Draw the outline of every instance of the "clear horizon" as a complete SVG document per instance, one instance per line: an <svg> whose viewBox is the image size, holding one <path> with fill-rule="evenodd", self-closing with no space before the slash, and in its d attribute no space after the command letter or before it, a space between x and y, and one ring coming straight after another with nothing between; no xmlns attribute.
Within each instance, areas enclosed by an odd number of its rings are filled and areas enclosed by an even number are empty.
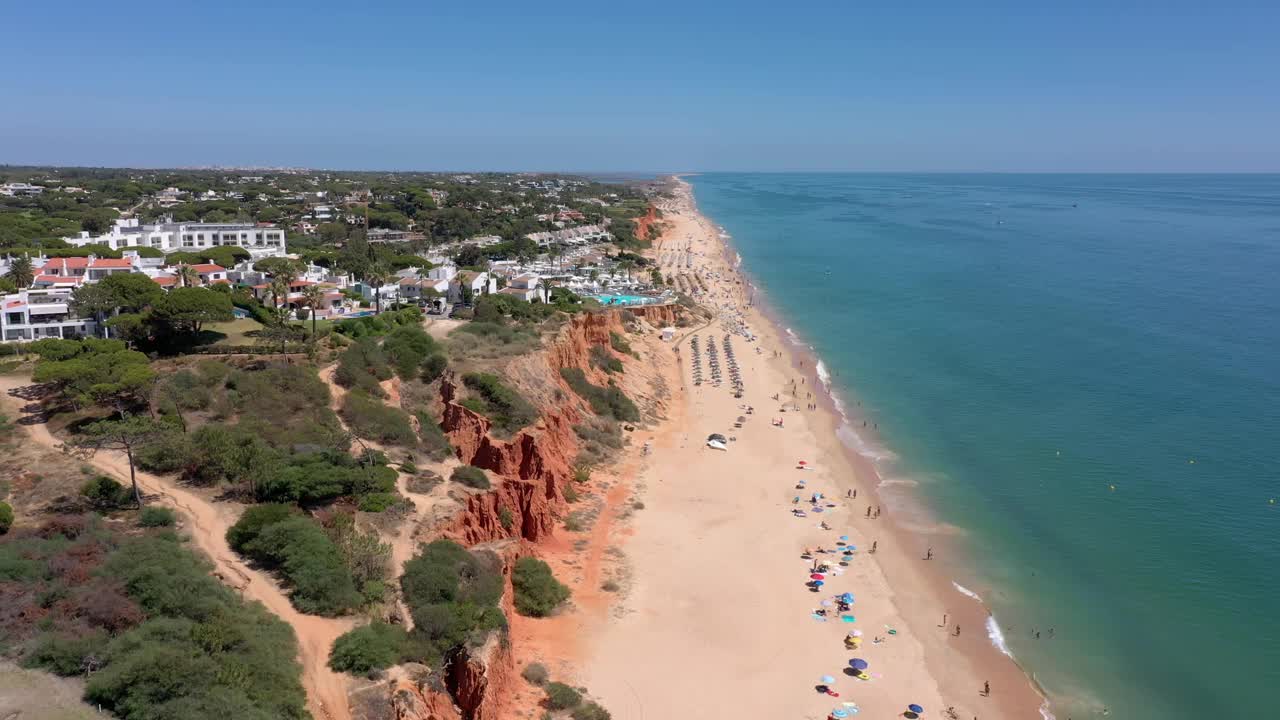
<svg viewBox="0 0 1280 720"><path fill-rule="evenodd" d="M1209 8L1179 1L1156 11L1136 2L1084 2L1048 11L1001 0L976 9L935 2L913 8L825 7L804 13L778 14L776 4L745 1L728 13L716 4L656 1L637 11L570 0L549 8L495 1L481 13L395 2L376 11L323 1L298 9L229 3L191 9L170 3L134 2L123 8L80 1L55 5L23 5L10 10L1 36L15 69L0 76L7 111L0 115L0 164L165 168L221 165L385 170L538 168L542 172L602 173L619 167L698 168L703 172L1280 172L1280 83L1269 69L1280 66L1280 48L1271 39L1280 9L1227 1Z"/></svg>

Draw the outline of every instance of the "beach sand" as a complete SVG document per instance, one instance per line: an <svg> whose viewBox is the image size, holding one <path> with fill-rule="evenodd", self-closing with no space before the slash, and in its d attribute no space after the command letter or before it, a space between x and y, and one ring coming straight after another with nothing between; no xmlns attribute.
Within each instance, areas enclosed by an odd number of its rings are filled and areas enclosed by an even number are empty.
<svg viewBox="0 0 1280 720"><path fill-rule="evenodd" d="M669 384L680 408L657 432L634 480L646 507L635 515L621 544L631 578L626 592L612 608L584 606L575 613L580 632L572 664L576 677L619 720L682 718L825 718L833 710L854 702L864 717L900 717L911 703L923 705L927 717L940 717L953 705L959 718L1038 718L1043 700L1021 669L989 643L984 606L954 589L947 568L959 563L944 541L900 527L891 510L875 495L879 479L870 460L853 453L835 434L843 419L816 383L812 360L756 307L747 307L752 288L734 269L733 257L714 225L697 213L688 184L681 183L681 199L664 209L666 230L653 251L670 283L681 273L697 277L700 304L718 312L709 327L682 330L671 350L680 353ZM744 398L735 398L727 376L719 388L710 383L706 344L714 339L724 368L723 337L744 322L757 339L730 336L745 386ZM819 593L808 588L810 561L800 558L805 548L835 549L839 535L847 535L857 554L840 575L828 574ZM853 592L852 623L813 617L821 601L841 592ZM794 496L809 497L812 492L824 492L836 506L803 518L792 515ZM705 384L692 384L690 335L700 336ZM870 680L858 680L843 672L854 656L868 661ZM704 446L710 432L731 436L727 453ZM853 628L864 632L860 650L846 650L843 637ZM823 675L835 676L835 698L815 689ZM754 408L741 429L733 426L748 405ZM867 506L883 508L879 519L865 518ZM934 547L934 560L921 559L926 545ZM992 685L991 697L980 696L984 680Z"/></svg>

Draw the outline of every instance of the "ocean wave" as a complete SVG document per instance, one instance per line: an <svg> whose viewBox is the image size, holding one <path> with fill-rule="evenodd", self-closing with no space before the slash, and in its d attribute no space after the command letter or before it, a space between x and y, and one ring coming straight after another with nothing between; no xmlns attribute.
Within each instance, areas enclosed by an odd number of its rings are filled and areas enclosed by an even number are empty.
<svg viewBox="0 0 1280 720"><path fill-rule="evenodd" d="M1038 710L1044 720L1056 720L1056 716L1051 713L1049 707L1049 703L1046 699Z"/></svg>
<svg viewBox="0 0 1280 720"><path fill-rule="evenodd" d="M956 590L962 594L967 596L981 603L983 599L976 593L953 581L952 583Z"/></svg>
<svg viewBox="0 0 1280 720"><path fill-rule="evenodd" d="M819 380L825 389L830 393L831 387L831 377L829 372L823 361L819 359L816 364L816 373Z"/></svg>
<svg viewBox="0 0 1280 720"><path fill-rule="evenodd" d="M842 422L837 429L837 435L844 443L858 454L869 459L878 465L896 458L895 454L885 448L871 444L867 441L848 423L846 417L846 422Z"/></svg>
<svg viewBox="0 0 1280 720"><path fill-rule="evenodd" d="M1004 636L997 623L994 615L989 615L986 621L986 627L988 636L993 646L1008 657L1013 658L1014 656L1008 647Z"/></svg>

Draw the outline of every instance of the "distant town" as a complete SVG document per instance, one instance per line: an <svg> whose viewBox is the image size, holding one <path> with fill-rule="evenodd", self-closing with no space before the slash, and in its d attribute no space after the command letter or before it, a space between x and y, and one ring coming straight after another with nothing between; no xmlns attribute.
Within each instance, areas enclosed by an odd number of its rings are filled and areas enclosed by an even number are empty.
<svg viewBox="0 0 1280 720"><path fill-rule="evenodd" d="M139 283L187 296L183 304L218 306L230 299L236 320L275 321L303 337L314 322L363 317L410 305L444 317L471 306L476 296L502 295L530 303L565 301L610 304L644 304L674 299L659 271L637 253L658 230L660 219L651 199L662 187L657 182L605 183L574 176L516 174L353 173L297 170L155 170L0 167L0 340L13 344L49 338L118 337L128 340L154 340L157 329L129 299ZM125 274L137 278L99 283Z"/></svg>

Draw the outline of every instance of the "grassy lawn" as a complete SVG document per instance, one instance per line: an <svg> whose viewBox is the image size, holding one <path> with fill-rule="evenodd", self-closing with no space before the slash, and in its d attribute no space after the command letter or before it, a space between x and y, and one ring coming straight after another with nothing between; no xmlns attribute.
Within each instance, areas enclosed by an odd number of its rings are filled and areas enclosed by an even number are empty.
<svg viewBox="0 0 1280 720"><path fill-rule="evenodd" d="M209 343L200 344L226 345L253 345L257 341L254 337L245 335L246 333L261 329L262 325L258 322L250 318L243 318L227 322L213 323L206 324L202 329L202 334L213 333L224 336Z"/></svg>

